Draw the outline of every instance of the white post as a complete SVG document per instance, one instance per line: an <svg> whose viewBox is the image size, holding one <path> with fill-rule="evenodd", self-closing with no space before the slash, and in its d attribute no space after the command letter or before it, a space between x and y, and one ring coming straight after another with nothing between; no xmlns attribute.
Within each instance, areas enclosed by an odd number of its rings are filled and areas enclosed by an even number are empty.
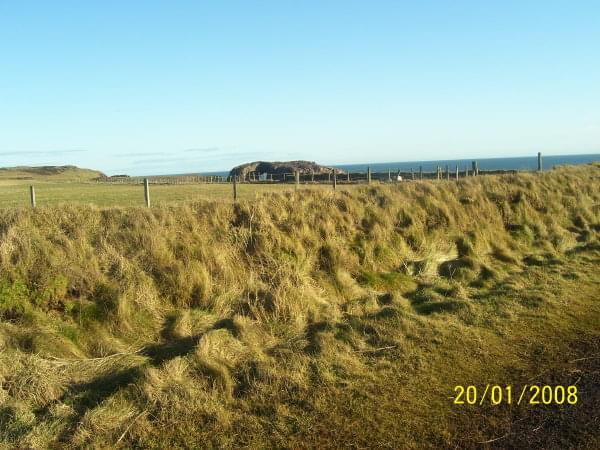
<svg viewBox="0 0 600 450"><path fill-rule="evenodd" d="M36 206L36 199L35 190L34 186L30 186L30 199L32 208L35 208Z"/></svg>
<svg viewBox="0 0 600 450"><path fill-rule="evenodd" d="M148 178L144 178L144 195L145 199L146 207L150 207L150 199L149 182Z"/></svg>

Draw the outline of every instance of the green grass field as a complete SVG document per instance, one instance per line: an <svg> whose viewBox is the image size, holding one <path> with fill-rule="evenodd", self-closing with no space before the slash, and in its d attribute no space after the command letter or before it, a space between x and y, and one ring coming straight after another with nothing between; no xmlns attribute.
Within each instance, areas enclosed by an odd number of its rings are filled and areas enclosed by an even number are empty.
<svg viewBox="0 0 600 450"><path fill-rule="evenodd" d="M57 205L94 205L100 207L131 207L144 205L144 193L142 185L96 182L95 179L102 174L97 171L69 166L60 167L32 167L0 168L0 208L30 207L29 186L35 186L37 206L41 207ZM212 200L220 202L233 202L233 188L231 184L188 183L175 185L163 184L150 184L152 206L174 205L203 200ZM290 192L295 190L294 184L248 184L240 183L237 188L238 200L254 200L264 194ZM322 184L302 184L300 189L331 191L333 186ZM356 185L348 185L338 184L338 191L354 189Z"/></svg>
<svg viewBox="0 0 600 450"><path fill-rule="evenodd" d="M34 184L36 191L37 206L43 206L65 204L88 204L104 207L121 207L140 206L144 205L144 194L142 185L133 185L101 183L78 183L66 182L9 183L0 183L0 208L13 207L30 207L29 190L29 185ZM182 184L180 185L151 185L151 201L153 205L171 205L202 200L210 200L231 202L233 198L232 184ZM264 194L275 192L293 192L296 188L291 184L238 184L238 199L243 200L254 199ZM331 191L333 187L326 185L301 185L300 189ZM338 190L348 190L353 189L354 185L338 185Z"/></svg>

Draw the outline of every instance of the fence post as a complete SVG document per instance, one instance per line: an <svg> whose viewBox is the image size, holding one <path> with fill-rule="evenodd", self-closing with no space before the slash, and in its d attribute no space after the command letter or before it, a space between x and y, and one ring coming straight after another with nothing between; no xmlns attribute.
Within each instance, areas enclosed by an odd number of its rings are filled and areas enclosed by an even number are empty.
<svg viewBox="0 0 600 450"><path fill-rule="evenodd" d="M422 166L419 166L419 179L422 180L423 178L423 171Z"/></svg>
<svg viewBox="0 0 600 450"><path fill-rule="evenodd" d="M459 179L459 167L457 163L456 168L456 181L460 180Z"/></svg>
<svg viewBox="0 0 600 450"><path fill-rule="evenodd" d="M148 178L144 178L144 195L146 206L146 207L150 207L150 199L149 182Z"/></svg>
<svg viewBox="0 0 600 450"><path fill-rule="evenodd" d="M298 170L296 170L295 173L295 189L297 190L299 186L300 178L300 174Z"/></svg>
<svg viewBox="0 0 600 450"><path fill-rule="evenodd" d="M333 190L336 190L337 181L337 177L335 169L333 169Z"/></svg>
<svg viewBox="0 0 600 450"><path fill-rule="evenodd" d="M538 152L537 156L538 166L538 172L542 172L543 171L542 162L542 156L541 152Z"/></svg>
<svg viewBox="0 0 600 450"><path fill-rule="evenodd" d="M350 173L348 170L347 175L347 182L350 182L351 181L350 177Z"/></svg>
<svg viewBox="0 0 600 450"><path fill-rule="evenodd" d="M371 182L371 171L370 166L368 166L367 171L367 183L370 184Z"/></svg>
<svg viewBox="0 0 600 450"><path fill-rule="evenodd" d="M392 170L388 169L388 182L391 182L391 171Z"/></svg>
<svg viewBox="0 0 600 450"><path fill-rule="evenodd" d="M468 166L469 165L465 166L465 177L468 177L469 175L469 170Z"/></svg>
<svg viewBox="0 0 600 450"><path fill-rule="evenodd" d="M476 176L477 172L477 165L476 161L472 161L472 172L473 176Z"/></svg>
<svg viewBox="0 0 600 450"><path fill-rule="evenodd" d="M235 202L237 199L237 176L234 175L232 178L233 184L233 201Z"/></svg>
<svg viewBox="0 0 600 450"><path fill-rule="evenodd" d="M30 199L32 208L35 208L36 206L36 202L35 189L33 185L31 185L30 188Z"/></svg>
<svg viewBox="0 0 600 450"><path fill-rule="evenodd" d="M311 182L314 182L314 169L311 169Z"/></svg>
<svg viewBox="0 0 600 450"><path fill-rule="evenodd" d="M446 165L446 170L447 180L450 180L450 174L449 165Z"/></svg>

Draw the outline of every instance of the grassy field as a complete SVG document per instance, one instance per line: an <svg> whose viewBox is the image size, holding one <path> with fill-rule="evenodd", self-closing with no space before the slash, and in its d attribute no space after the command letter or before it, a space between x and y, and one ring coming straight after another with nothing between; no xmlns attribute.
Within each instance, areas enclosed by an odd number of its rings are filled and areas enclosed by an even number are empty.
<svg viewBox="0 0 600 450"><path fill-rule="evenodd" d="M9 208L30 207L29 186L33 185L36 190L36 199L38 207L64 205L94 205L100 207L132 207L144 205L143 185L134 185L111 183L97 183L94 179L99 176L100 172L66 166L66 168L57 167L47 168L22 168L0 169L0 208ZM215 184L200 183L196 184L167 185L163 184L151 184L151 205L174 205L207 200L232 203L233 199L233 189L231 184ZM248 184L240 183L237 188L238 200L254 200L265 194L292 192L296 190L294 184ZM327 192L333 189L331 185L305 184L300 187L304 190L321 190ZM347 185L339 184L337 189L341 191L355 189L356 185Z"/></svg>
<svg viewBox="0 0 600 450"><path fill-rule="evenodd" d="M355 188L351 191L309 190L278 192L234 204L202 200L169 202L153 208L103 208L82 204L37 208L5 208L0 218L0 443L6 448L432 448L598 448L600 414L600 165L560 168L547 173L471 178L455 182L424 182ZM477 385L482 393L487 383L512 386L516 397L525 384L578 386L576 405L454 404L455 385Z"/></svg>
<svg viewBox="0 0 600 450"><path fill-rule="evenodd" d="M102 183L59 181L48 181L42 180L34 183L25 181L0 181L0 208L11 207L30 207L29 190L29 185L34 184L36 191L37 206L52 206L62 204L96 205L102 207L127 207L144 205L144 194L142 185L134 185ZM151 200L153 205L171 205L203 200L208 200L232 202L233 193L231 184L184 184L180 185L151 185ZM293 192L295 188L293 184L238 184L238 199L245 200L254 199L264 194L271 193ZM301 185L302 189L330 191L333 187L325 185ZM353 185L338 185L338 190L346 190L353 189Z"/></svg>

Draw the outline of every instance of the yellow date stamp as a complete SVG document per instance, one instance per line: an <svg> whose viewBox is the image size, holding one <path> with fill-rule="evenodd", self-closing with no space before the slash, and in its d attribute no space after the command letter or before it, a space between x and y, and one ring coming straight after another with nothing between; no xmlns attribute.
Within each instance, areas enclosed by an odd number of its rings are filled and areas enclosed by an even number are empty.
<svg viewBox="0 0 600 450"><path fill-rule="evenodd" d="M525 385L519 389L513 389L513 385L504 385L489 384L480 387L473 385L456 385L454 388L454 396L450 397L455 405L480 405L489 404L496 406L503 404L512 405L514 404L519 405L523 404L532 405L575 405L578 401L578 393L577 386L573 385L564 386L562 385Z"/></svg>

